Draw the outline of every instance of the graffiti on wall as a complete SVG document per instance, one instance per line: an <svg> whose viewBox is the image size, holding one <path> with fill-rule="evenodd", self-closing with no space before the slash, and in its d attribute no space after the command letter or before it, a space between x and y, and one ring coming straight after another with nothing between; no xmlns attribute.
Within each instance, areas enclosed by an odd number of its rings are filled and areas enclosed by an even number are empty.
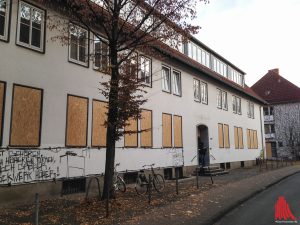
<svg viewBox="0 0 300 225"><path fill-rule="evenodd" d="M48 150L46 155L43 151L37 150L10 150L8 151L0 151L0 185L7 184L11 184L31 182L35 181L48 180L56 178L60 176L60 168L57 164L57 160L54 153L51 155Z"/></svg>

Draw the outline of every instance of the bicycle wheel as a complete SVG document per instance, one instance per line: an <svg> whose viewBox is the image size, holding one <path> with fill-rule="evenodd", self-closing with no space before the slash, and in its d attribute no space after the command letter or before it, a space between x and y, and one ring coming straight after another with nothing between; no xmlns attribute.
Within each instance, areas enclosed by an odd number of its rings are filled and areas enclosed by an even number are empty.
<svg viewBox="0 0 300 225"><path fill-rule="evenodd" d="M138 195L142 195L146 193L147 193L148 185L148 183L142 181L140 177L138 177L136 181L135 188L136 191Z"/></svg>
<svg viewBox="0 0 300 225"><path fill-rule="evenodd" d="M127 192L126 191L126 186L125 182L122 177L117 176L117 180L116 183L117 189L123 193Z"/></svg>
<svg viewBox="0 0 300 225"><path fill-rule="evenodd" d="M164 188L165 186L165 181L162 175L158 174L155 174L153 178L153 183L154 187L157 192L161 192Z"/></svg>

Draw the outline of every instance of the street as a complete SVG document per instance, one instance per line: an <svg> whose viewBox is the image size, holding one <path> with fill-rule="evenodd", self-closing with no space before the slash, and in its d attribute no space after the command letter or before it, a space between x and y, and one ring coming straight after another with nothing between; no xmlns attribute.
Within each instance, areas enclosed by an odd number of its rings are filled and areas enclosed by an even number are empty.
<svg viewBox="0 0 300 225"><path fill-rule="evenodd" d="M231 224L238 225L261 225L278 224L275 221L275 205L279 197L283 196L287 202L292 213L296 218L297 222L296 224L300 223L300 193L299 189L300 185L300 175L299 173L286 179L274 186L264 191L232 211L214 225L227 225ZM281 223L287 223L286 221Z"/></svg>

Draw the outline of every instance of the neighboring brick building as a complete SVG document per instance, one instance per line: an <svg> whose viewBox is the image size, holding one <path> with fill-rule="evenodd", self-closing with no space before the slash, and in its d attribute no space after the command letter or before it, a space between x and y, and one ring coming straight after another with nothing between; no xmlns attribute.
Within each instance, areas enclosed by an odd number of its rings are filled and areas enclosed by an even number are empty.
<svg viewBox="0 0 300 225"><path fill-rule="evenodd" d="M265 131L266 145L266 153L267 157L300 157L300 88L279 75L279 69L268 70L268 73L253 85L252 88L257 94L270 104L264 108Z"/></svg>

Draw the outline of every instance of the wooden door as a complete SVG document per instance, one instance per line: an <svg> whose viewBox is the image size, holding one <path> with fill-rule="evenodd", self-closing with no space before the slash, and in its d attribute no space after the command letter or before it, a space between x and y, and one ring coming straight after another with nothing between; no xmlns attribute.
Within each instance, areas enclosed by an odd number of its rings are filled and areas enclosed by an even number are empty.
<svg viewBox="0 0 300 225"><path fill-rule="evenodd" d="M266 157L267 159L272 158L272 152L271 143L266 143Z"/></svg>

